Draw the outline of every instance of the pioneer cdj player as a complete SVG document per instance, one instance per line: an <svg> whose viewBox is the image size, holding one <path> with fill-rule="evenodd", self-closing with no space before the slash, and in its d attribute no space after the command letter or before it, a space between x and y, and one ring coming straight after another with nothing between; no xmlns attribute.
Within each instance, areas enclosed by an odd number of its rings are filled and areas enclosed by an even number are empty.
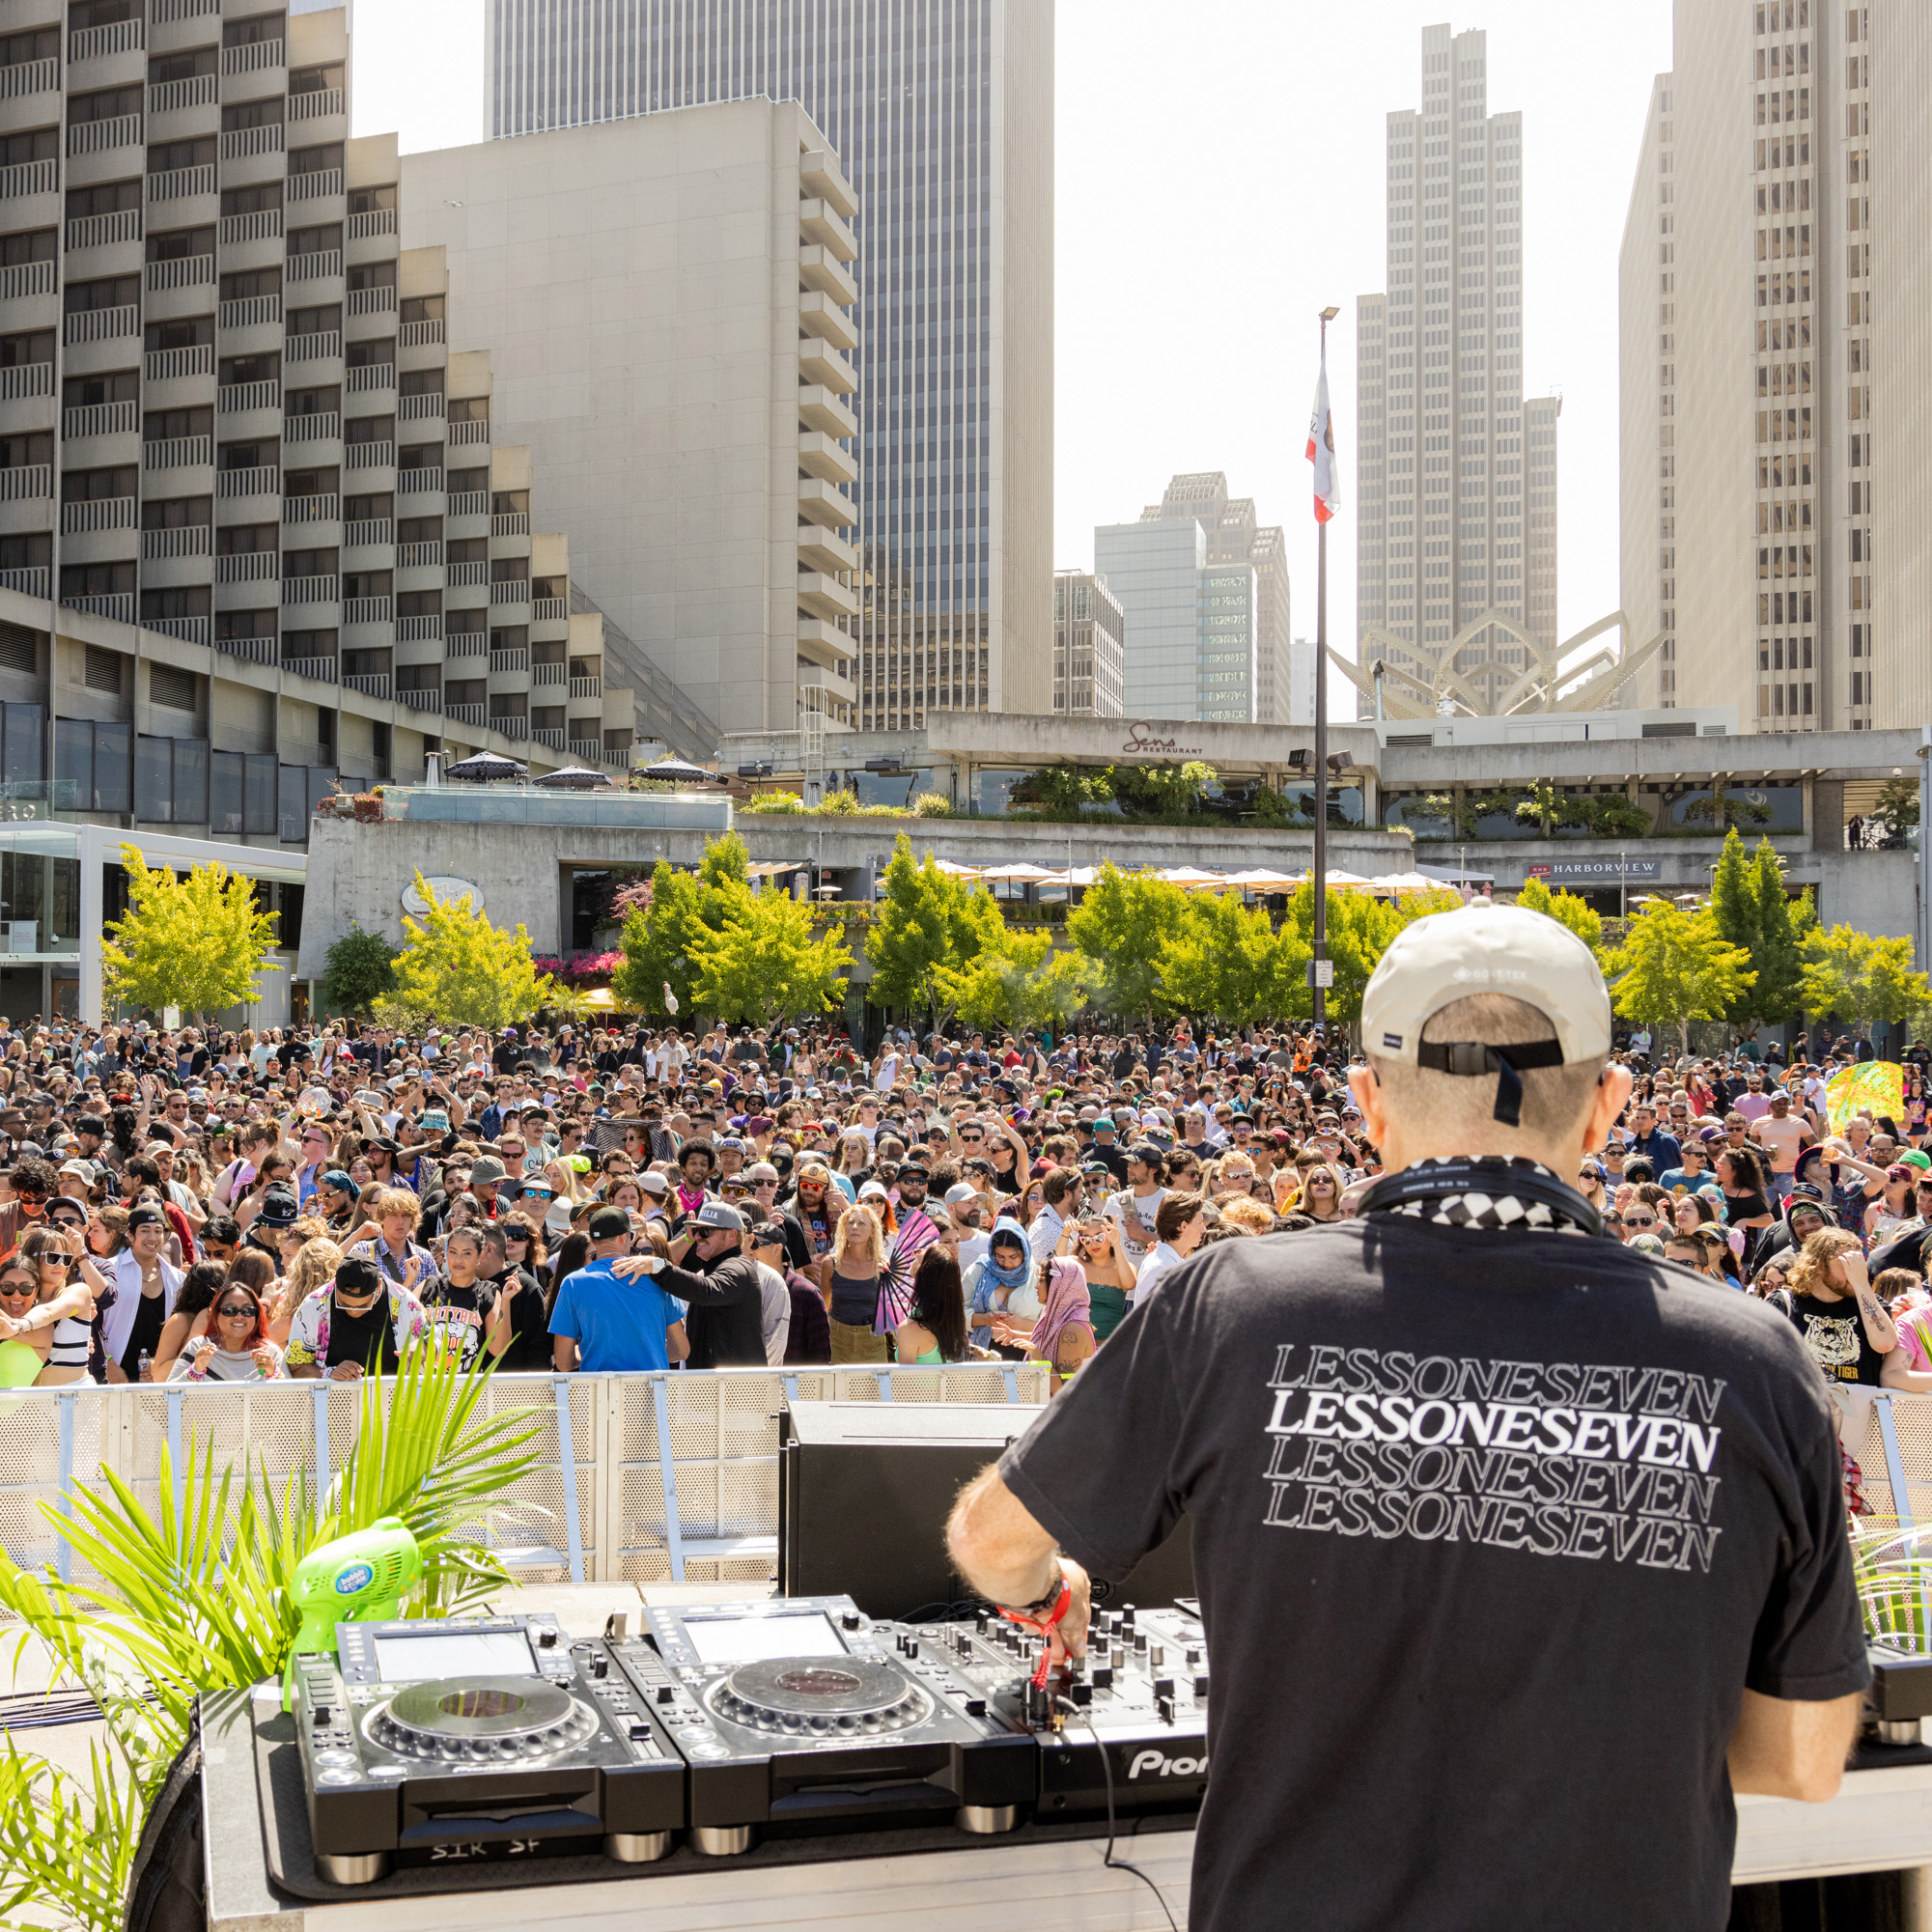
<svg viewBox="0 0 1932 1932"><path fill-rule="evenodd" d="M959 1672L951 1649L902 1625L873 1621L845 1597L786 1599L683 1610L654 1608L646 1612L647 1634L610 1646L639 1699L662 1721L688 1769L688 1811L693 1848L714 1856L742 1852L758 1834L788 1835L949 1821L971 1833L1012 1830L1037 1796L1036 1747L1020 1718L996 1708L985 1688Z"/></svg>
<svg viewBox="0 0 1932 1932"><path fill-rule="evenodd" d="M1173 1609L1137 1609L1132 1605L1093 1612L1087 1656L1063 1666L1043 1690L1031 1683L1042 1640L991 1611L980 1614L971 1625L949 1625L919 1631L920 1639L943 1646L953 1675L985 1695L995 1712L1034 1733L1040 1757L1035 1815L1042 1820L1105 1816L1109 1806L1122 1813L1195 1810L1205 1793L1208 1774L1207 1714L1210 1684L1204 1633L1195 1601L1181 1598Z"/></svg>
<svg viewBox="0 0 1932 1932"><path fill-rule="evenodd" d="M602 1645L569 1643L553 1616L531 1614L482 1619L338 1624L336 1655L302 1653L295 1660L295 1718L317 1868L334 1884L363 1884L403 1865L602 1852L617 1861L639 1862L662 1857L685 1823L685 1767L655 1717L611 1666Z"/></svg>

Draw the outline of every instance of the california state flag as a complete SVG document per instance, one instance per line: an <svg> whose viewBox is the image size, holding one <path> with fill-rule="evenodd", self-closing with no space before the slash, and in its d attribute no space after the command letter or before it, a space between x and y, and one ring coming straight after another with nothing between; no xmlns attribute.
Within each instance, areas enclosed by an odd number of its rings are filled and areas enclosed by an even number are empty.
<svg viewBox="0 0 1932 1932"><path fill-rule="evenodd" d="M1306 457L1314 465L1313 488L1315 517L1319 525L1333 518L1341 504L1340 481L1324 356L1310 422Z"/></svg>

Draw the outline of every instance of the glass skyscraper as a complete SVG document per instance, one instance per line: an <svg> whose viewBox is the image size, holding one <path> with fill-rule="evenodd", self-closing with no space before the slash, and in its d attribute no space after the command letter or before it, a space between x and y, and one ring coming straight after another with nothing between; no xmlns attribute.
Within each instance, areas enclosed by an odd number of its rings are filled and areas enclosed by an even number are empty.
<svg viewBox="0 0 1932 1932"><path fill-rule="evenodd" d="M1047 713L1052 706L1052 0L490 0L487 126L494 138L757 96L799 100L831 144L857 193L859 546L859 726L880 729L917 726L929 708Z"/></svg>

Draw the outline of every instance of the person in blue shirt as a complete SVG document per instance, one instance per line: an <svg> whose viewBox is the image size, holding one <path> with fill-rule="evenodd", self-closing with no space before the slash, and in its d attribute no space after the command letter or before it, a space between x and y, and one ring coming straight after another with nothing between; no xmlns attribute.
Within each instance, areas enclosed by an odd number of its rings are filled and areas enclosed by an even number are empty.
<svg viewBox="0 0 1932 1932"><path fill-rule="evenodd" d="M590 1372L663 1370L688 1353L683 1330L684 1304L666 1292L651 1277L667 1263L655 1253L630 1259L632 1235L628 1212L608 1205L592 1215L588 1227L594 1260L565 1278L557 1290L549 1323L555 1368L562 1373L580 1369Z"/></svg>

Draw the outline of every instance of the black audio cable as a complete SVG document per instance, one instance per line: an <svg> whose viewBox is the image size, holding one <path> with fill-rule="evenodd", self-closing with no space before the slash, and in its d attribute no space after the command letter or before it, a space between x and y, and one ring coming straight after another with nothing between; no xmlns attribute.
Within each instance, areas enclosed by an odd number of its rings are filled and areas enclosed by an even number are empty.
<svg viewBox="0 0 1932 1932"><path fill-rule="evenodd" d="M1131 1873L1150 1889L1161 1905L1170 1932L1179 1932L1173 1915L1158 1883L1136 1864L1115 1858L1116 1824L1114 1791L1107 1750L1088 1713L1066 1697L1056 1697L1055 1701L1069 1716L1085 1724L1096 1745L1104 1774L1106 1797L1108 1833L1103 1860L1106 1868Z"/></svg>

